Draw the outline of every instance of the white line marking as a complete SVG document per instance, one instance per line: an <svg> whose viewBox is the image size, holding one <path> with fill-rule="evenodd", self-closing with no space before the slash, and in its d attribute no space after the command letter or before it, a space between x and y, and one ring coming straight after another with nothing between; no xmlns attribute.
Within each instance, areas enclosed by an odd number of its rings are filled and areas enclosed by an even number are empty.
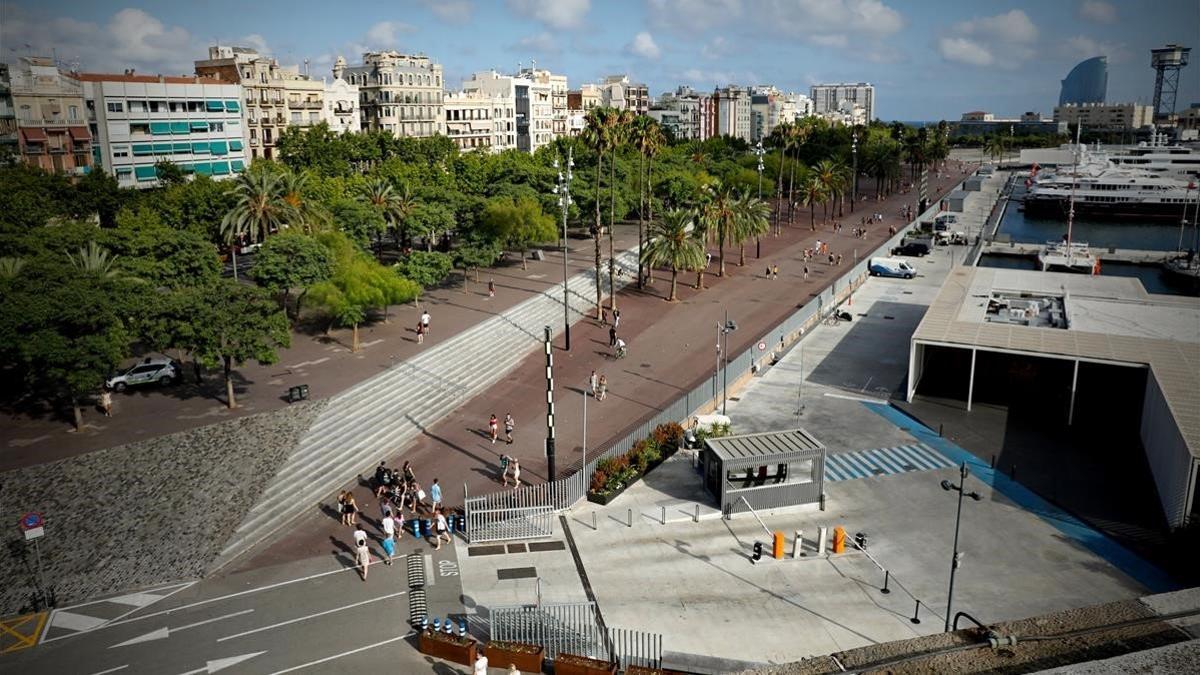
<svg viewBox="0 0 1200 675"><path fill-rule="evenodd" d="M381 338L376 340L365 342L360 342L360 348L364 348L376 345L384 341L385 340Z"/></svg>
<svg viewBox="0 0 1200 675"><path fill-rule="evenodd" d="M882 399L841 394L827 392L822 395L826 397L870 403L887 404L887 400Z"/></svg>
<svg viewBox="0 0 1200 675"><path fill-rule="evenodd" d="M330 661L342 657L371 649L404 639L409 636L398 636L351 650L346 651L316 660L274 672L270 675L281 675L299 670Z"/></svg>
<svg viewBox="0 0 1200 675"><path fill-rule="evenodd" d="M195 627L254 612L254 609L247 609L241 611L200 621L175 628L163 627L112 646L109 649L160 639L164 639L175 633Z"/></svg>
<svg viewBox="0 0 1200 675"><path fill-rule="evenodd" d="M122 670L128 667L128 664L124 665L94 673L91 675L105 675Z"/></svg>
<svg viewBox="0 0 1200 675"><path fill-rule="evenodd" d="M330 357L324 357L319 359L308 361L301 362L293 365L286 366L287 368L295 370L300 369L306 366L318 365L325 362L330 360Z"/></svg>
<svg viewBox="0 0 1200 675"><path fill-rule="evenodd" d="M216 642L220 642L260 632L314 618L384 600L406 594L407 590L398 592L374 598L344 606L300 617L220 638Z"/></svg>
<svg viewBox="0 0 1200 675"><path fill-rule="evenodd" d="M436 581L436 575L434 574L432 556L427 554L423 554L426 584L430 586L435 585Z"/></svg>

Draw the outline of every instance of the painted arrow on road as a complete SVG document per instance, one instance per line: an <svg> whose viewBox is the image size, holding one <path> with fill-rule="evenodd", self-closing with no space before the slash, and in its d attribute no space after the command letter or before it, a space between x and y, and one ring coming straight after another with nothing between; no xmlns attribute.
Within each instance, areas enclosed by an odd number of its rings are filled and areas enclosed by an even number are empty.
<svg viewBox="0 0 1200 675"><path fill-rule="evenodd" d="M217 617L174 628L164 626L142 635L138 636L117 644L110 646L109 649L143 643L146 642L168 638L171 634L203 625L239 616L253 612L255 609L247 609L241 611Z"/></svg>
<svg viewBox="0 0 1200 675"><path fill-rule="evenodd" d="M217 672L267 652L261 651L242 655L234 656L207 662L205 667L185 672L180 675L205 675Z"/></svg>

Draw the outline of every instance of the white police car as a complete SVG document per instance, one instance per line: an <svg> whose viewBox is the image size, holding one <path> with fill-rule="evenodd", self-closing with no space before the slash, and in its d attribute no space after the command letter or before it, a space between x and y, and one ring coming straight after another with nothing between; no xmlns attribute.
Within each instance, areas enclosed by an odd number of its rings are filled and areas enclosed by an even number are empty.
<svg viewBox="0 0 1200 675"><path fill-rule="evenodd" d="M170 358L148 358L122 373L113 376L106 380L105 387L119 392L123 391L129 386L156 383L165 386L171 384L179 376L179 371L176 365Z"/></svg>

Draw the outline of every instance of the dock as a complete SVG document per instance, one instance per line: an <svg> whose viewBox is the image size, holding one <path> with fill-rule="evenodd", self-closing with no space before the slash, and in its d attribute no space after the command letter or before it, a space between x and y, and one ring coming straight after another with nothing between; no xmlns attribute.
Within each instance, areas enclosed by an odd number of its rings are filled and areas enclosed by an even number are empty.
<svg viewBox="0 0 1200 675"><path fill-rule="evenodd" d="M1102 262L1118 262L1142 265L1157 265L1181 255L1177 252L1169 251L1106 248L1091 246L1088 251ZM1013 242L1000 242L992 241L984 244L982 252L985 254L1007 256L1026 257L1036 257L1041 250L1045 247L1045 243Z"/></svg>

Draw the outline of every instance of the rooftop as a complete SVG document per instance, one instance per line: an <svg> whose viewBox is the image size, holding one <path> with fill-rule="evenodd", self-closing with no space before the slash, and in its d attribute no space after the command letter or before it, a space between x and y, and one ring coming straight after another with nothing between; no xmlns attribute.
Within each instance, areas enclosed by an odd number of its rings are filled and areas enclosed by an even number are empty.
<svg viewBox="0 0 1200 675"><path fill-rule="evenodd" d="M1200 298L1149 294L1137 279L987 268L957 268L948 278L912 337L914 341L981 347L1111 363L1139 363L1148 365L1158 382L1193 457L1200 457ZM1066 328L989 321L989 300L998 295L1060 298Z"/></svg>
<svg viewBox="0 0 1200 675"><path fill-rule="evenodd" d="M783 457L823 452L825 446L802 428L789 430L712 438L705 439L707 446L721 459L726 461L735 460L769 458L773 460Z"/></svg>

